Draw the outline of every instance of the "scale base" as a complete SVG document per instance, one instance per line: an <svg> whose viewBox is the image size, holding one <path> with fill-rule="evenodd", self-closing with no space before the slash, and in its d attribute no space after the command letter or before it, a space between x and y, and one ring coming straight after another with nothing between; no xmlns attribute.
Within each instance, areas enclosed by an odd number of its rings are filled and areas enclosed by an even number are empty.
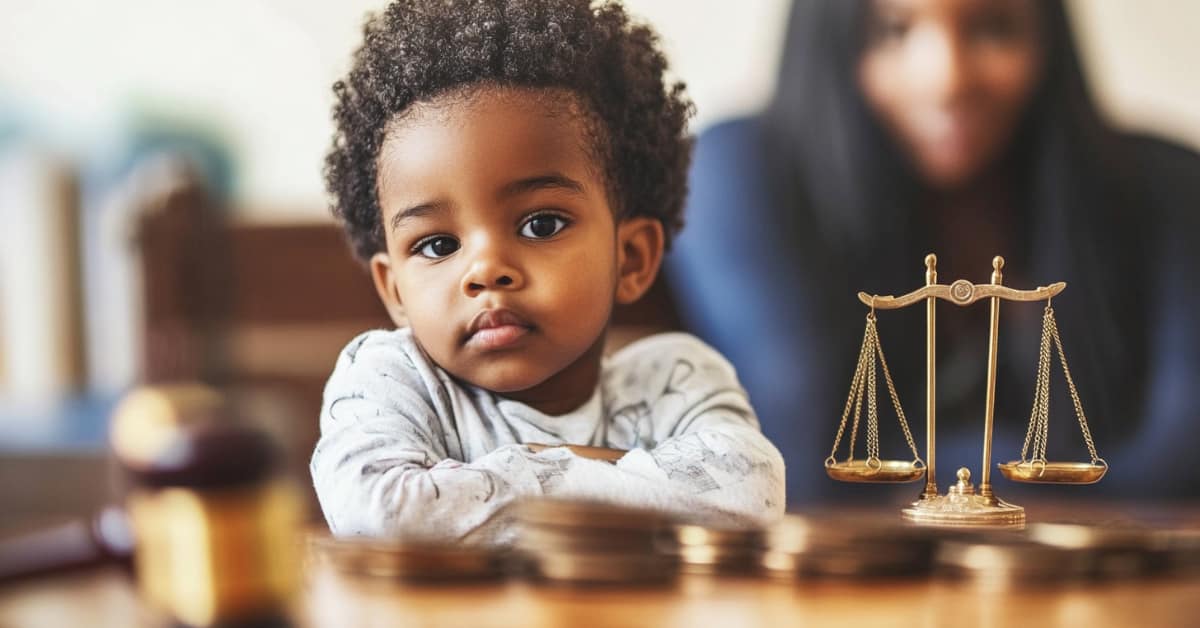
<svg viewBox="0 0 1200 628"><path fill-rule="evenodd" d="M1023 507L1002 501L992 494L988 485L983 486L980 494L975 494L974 487L969 483L970 473L966 468L958 470L958 483L950 488L946 495L927 495L901 511L905 519L921 525L956 526L1020 527L1025 524L1025 512Z"/></svg>

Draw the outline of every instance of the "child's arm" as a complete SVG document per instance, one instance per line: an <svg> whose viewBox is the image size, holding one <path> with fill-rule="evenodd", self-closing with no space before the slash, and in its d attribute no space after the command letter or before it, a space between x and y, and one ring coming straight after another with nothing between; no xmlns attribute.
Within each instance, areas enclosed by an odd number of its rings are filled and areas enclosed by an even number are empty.
<svg viewBox="0 0 1200 628"><path fill-rule="evenodd" d="M494 537L504 526L493 525L496 514L516 498L542 493L538 478L547 474L546 465L523 446L507 445L466 464L462 443L473 436L452 419L439 416L435 404L445 409L450 402L446 391L439 389L438 374L424 361L410 338L399 332L368 332L353 340L341 354L326 387L320 421L321 435L313 454L310 466L316 492L331 530L340 535L400 536L440 541L477 540L481 542L504 541Z"/></svg>
<svg viewBox="0 0 1200 628"><path fill-rule="evenodd" d="M731 366L720 354L693 336L671 332L640 341L613 358L616 376L610 384L612 394L622 401L607 440L610 445L633 449L616 464L620 471L645 478L678 504L663 503L663 507L714 525L767 524L781 516L785 507L784 462L776 447L760 432L756 416Z"/></svg>
<svg viewBox="0 0 1200 628"><path fill-rule="evenodd" d="M729 409L713 407L703 410L683 429L649 450L635 449L616 465L623 471L657 481L671 488L671 494L688 497L679 504L687 504L687 510L680 508L678 512L703 524L715 526L749 526L770 524L783 515L786 500L784 488L784 462L778 451L759 431L756 424L745 424L742 416L728 414Z"/></svg>
<svg viewBox="0 0 1200 628"><path fill-rule="evenodd" d="M766 523L781 514L783 506L783 464L778 453L758 431L755 419L727 364L712 352L695 362L701 372L678 383L674 371L644 378L666 382L658 398L645 404L645 421L658 445L649 451L636 441L608 443L635 448L614 464L582 457L562 446L535 453L526 445L505 445L469 463L461 462L461 441L473 437L452 420L443 422L422 393L421 380L413 364L398 364L394 355L379 356L380 347L351 346L343 354L329 383L321 419L322 435L310 464L315 486L326 518L335 533L409 537L441 541L509 542L514 532L502 509L519 498L542 495L594 499L633 506L650 507L720 525ZM703 364L715 355L717 368Z"/></svg>
<svg viewBox="0 0 1200 628"><path fill-rule="evenodd" d="M614 416L604 443L622 449L570 446L545 450L561 456L562 479L548 486L547 495L599 500L622 505L655 508L698 523L716 526L768 525L782 515L785 506L784 463L781 454L759 431L757 419L731 365L721 355L691 335L674 333L645 339L614 356L606 391ZM616 457L616 465L596 461L612 461Z"/></svg>
<svg viewBox="0 0 1200 628"><path fill-rule="evenodd" d="M506 445L468 464L450 458L428 427L437 421L415 420L365 399L355 400L356 409L333 413L334 421L352 417L347 425L326 428L312 459L313 480L327 520L334 534L384 536L435 541L508 542L510 533L496 516L509 504L521 497L544 494L540 479L561 471L553 455L535 455L522 445Z"/></svg>

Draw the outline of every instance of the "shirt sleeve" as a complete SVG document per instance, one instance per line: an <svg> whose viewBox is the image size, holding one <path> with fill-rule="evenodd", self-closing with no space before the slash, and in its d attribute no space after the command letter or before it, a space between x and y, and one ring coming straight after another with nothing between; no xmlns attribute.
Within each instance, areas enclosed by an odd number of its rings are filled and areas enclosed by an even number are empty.
<svg viewBox="0 0 1200 628"><path fill-rule="evenodd" d="M506 507L520 498L542 495L586 499L659 510L716 525L760 523L776 518L783 508L782 459L757 430L755 420L740 390L717 391L680 414L677 400L657 404L660 410L676 414L668 437L652 450L634 449L615 465L578 456L564 448L552 448L535 454L525 445L505 445L468 463L450 458L447 442L459 436L445 430L414 369L394 356L382 360L377 347L351 345L344 351L327 386L321 418L321 436L310 464L315 488L325 516L334 534L400 537L422 540L508 544L514 532Z"/></svg>
<svg viewBox="0 0 1200 628"><path fill-rule="evenodd" d="M637 478L655 492L644 499L665 510L674 511L705 524L738 526L770 524L781 516L785 508L784 461L779 452L759 430L757 418L731 366L722 356L699 340L687 334L664 334L640 345L626 358L625 373L619 378L628 387L616 396L626 400L622 413L630 423L648 425L634 430L649 431L648 438L637 437L642 443L619 461L616 470Z"/></svg>
<svg viewBox="0 0 1200 628"><path fill-rule="evenodd" d="M371 340L368 336L354 340L342 353L326 388L320 420L321 435L310 463L315 488L324 516L334 534L398 537L431 541L505 542L508 527L503 520L504 507L518 498L544 493L539 479L561 471L560 455L533 454L525 445L505 445L469 463L450 458L448 444L459 435L450 433L439 419L414 362L399 348Z"/></svg>

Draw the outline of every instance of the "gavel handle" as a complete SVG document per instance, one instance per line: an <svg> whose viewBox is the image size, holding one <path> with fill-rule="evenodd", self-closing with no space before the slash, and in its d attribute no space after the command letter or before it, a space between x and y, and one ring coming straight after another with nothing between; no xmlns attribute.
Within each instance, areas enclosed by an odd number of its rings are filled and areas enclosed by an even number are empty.
<svg viewBox="0 0 1200 628"><path fill-rule="evenodd" d="M132 535L123 511L115 507L107 507L90 519L79 519L26 534L0 540L0 584L79 568L116 563L130 563L133 547Z"/></svg>
<svg viewBox="0 0 1200 628"><path fill-rule="evenodd" d="M526 445L535 453L549 449L559 447L564 447L581 457L614 463L626 454L629 451L620 449L601 447L578 445L552 445L537 443L527 443Z"/></svg>

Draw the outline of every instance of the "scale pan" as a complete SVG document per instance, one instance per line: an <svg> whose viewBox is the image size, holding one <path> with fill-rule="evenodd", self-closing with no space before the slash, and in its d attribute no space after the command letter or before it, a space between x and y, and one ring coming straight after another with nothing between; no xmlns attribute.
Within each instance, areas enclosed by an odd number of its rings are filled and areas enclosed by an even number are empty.
<svg viewBox="0 0 1200 628"><path fill-rule="evenodd" d="M828 476L835 480L850 482L889 483L900 482L910 482L922 478L925 474L925 466L916 466L912 460L886 460L872 461L869 465L866 460L854 460L833 463L826 466Z"/></svg>
<svg viewBox="0 0 1200 628"><path fill-rule="evenodd" d="M1001 463L997 465L1005 477L1013 481L1035 483L1090 484L1097 482L1105 475L1108 469L1107 464L1102 463L1078 462L1058 462L1050 461L1043 463L1013 461L1006 463Z"/></svg>

